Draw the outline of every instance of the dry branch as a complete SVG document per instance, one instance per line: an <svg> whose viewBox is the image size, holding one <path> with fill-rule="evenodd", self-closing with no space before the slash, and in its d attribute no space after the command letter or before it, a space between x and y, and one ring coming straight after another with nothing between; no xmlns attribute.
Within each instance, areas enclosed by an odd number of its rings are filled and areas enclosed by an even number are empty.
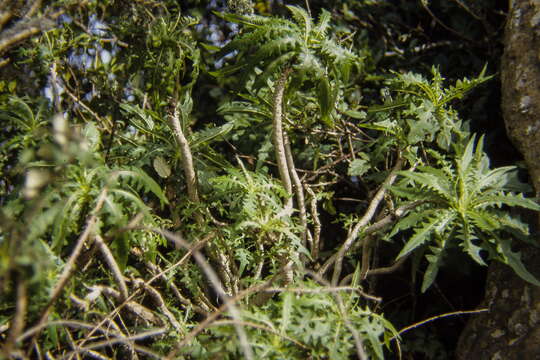
<svg viewBox="0 0 540 360"><path fill-rule="evenodd" d="M121 271L112 253L100 235L96 233L94 240L97 244L102 255L105 261L109 267L118 286L120 291L121 296L121 300L124 301L128 296L128 290L126 285Z"/></svg>
<svg viewBox="0 0 540 360"><path fill-rule="evenodd" d="M285 189L288 194L292 195L292 184L289 169L287 162L283 126L283 100L286 84L288 77L292 70L291 68L286 68L281 74L274 87L273 108L273 140L276 159L281 180ZM292 207L292 197L288 202L288 207Z"/></svg>
<svg viewBox="0 0 540 360"><path fill-rule="evenodd" d="M76 262L81 253L86 242L93 231L97 221L97 215L101 209L105 201L107 194L107 188L104 188L101 192L99 197L90 217L87 222L85 230L80 236L55 286L52 291L51 298L42 312L38 324L38 326L46 322L51 308L60 295L64 287L75 271L76 267Z"/></svg>
<svg viewBox="0 0 540 360"><path fill-rule="evenodd" d="M231 299L225 291L219 278L202 254L200 251L194 251L193 256L195 260L207 277L211 283L218 296L226 303ZM235 328L237 332L241 347L245 357L248 359L253 359L253 353L247 339L247 336L242 326L238 325ZM190 245L181 238L175 234L166 230L156 229L151 230L159 234L160 234L183 248L190 249ZM239 311L233 303L229 303L229 309L234 320L241 321L241 316ZM170 355L166 358L172 358L173 356Z"/></svg>
<svg viewBox="0 0 540 360"><path fill-rule="evenodd" d="M351 232L344 243L339 250L336 256L332 281L333 284L339 284L339 277L341 273L343 259L348 251L356 240L361 229L367 225L373 218L379 205L383 199L388 187L395 181L398 171L400 171L403 165L404 161L402 158L398 158L395 165L388 176L382 184L377 192L371 201L369 206L364 215L355 225Z"/></svg>

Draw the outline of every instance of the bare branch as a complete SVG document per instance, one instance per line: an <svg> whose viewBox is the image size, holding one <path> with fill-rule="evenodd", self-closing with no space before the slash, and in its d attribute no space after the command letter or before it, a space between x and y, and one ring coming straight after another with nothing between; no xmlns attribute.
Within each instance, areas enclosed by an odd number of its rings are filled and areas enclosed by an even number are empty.
<svg viewBox="0 0 540 360"><path fill-rule="evenodd" d="M307 244L307 240L310 239L312 240L311 234L308 227L307 221L307 217L304 192L302 183L297 173L292 154L291 147L288 135L284 132L283 134L285 153L286 159L290 176L294 183L294 189L296 194L297 204L299 210L300 216L300 221L303 229L302 238L302 243L305 247Z"/></svg>
<svg viewBox="0 0 540 360"><path fill-rule="evenodd" d="M180 121L180 112L179 105L175 103L173 114L170 118L174 131L174 134L179 145L182 156L182 162L189 198L193 203L198 204L200 202L198 193L196 173L194 168L193 159L190 147L182 129Z"/></svg>
<svg viewBox="0 0 540 360"><path fill-rule="evenodd" d="M311 198L310 203L311 218L312 218L314 225L313 239L311 246L311 254L314 261L318 260L321 244L320 246L320 241L321 225L318 213L317 206L317 199L315 194L309 185L306 186L306 190L309 194Z"/></svg>
<svg viewBox="0 0 540 360"><path fill-rule="evenodd" d="M128 296L128 290L126 285L121 271L112 253L100 235L96 233L94 240L97 244L102 255L108 265L119 288L120 289L121 299L123 302Z"/></svg>
<svg viewBox="0 0 540 360"><path fill-rule="evenodd" d="M219 297L226 303L230 298L228 294L225 291L219 278L200 251L194 251L193 256L195 260L212 284ZM253 358L253 353L247 339L247 336L242 326L238 325L235 326L238 336L244 355L248 360ZM152 229L152 231L160 234L186 249L190 249L190 245L175 234L166 230L158 229ZM233 303L229 303L229 309L234 320L241 321L241 316L239 311ZM167 358L172 358L170 354Z"/></svg>
<svg viewBox="0 0 540 360"><path fill-rule="evenodd" d="M377 209L380 203L383 199L389 185L391 185L396 179L398 171L400 171L403 165L404 161L402 158L398 158L395 165L388 176L382 184L370 203L369 207L364 215L356 224L344 243L339 250L336 257L332 281L333 285L339 283L339 277L341 273L343 259L348 251L356 240L360 230L370 222L374 216Z"/></svg>
<svg viewBox="0 0 540 360"><path fill-rule="evenodd" d="M190 247L187 252L178 262L159 273L154 276L145 283L149 285L166 273L171 271L175 269L185 263L192 255L196 251L204 246L209 240L214 235L211 233L201 240L195 244ZM119 313L121 309L122 309L129 304L127 303L140 293L140 290L136 290L121 304L117 307L96 325L93 328L85 337L82 341L81 345L90 340L90 338L100 327Z"/></svg>
<svg viewBox="0 0 540 360"><path fill-rule="evenodd" d="M274 86L273 111L273 138L275 154L281 180L285 189L288 194L292 194L292 184L286 156L283 126L283 100L286 83L288 77L292 70L291 68L285 68ZM292 207L292 197L288 203L288 207Z"/></svg>
<svg viewBox="0 0 540 360"><path fill-rule="evenodd" d="M411 203L398 207L393 214L388 215L383 218L375 223L366 228L363 232L364 235L368 235L375 232L380 230L389 225L393 223L397 220L402 217L410 210L425 202L421 201L416 201ZM328 270L330 266L334 263L337 257L337 253L328 258L327 260L321 268L319 269L318 274L320 276L324 275ZM362 243L357 243L354 245L356 249L358 245L362 245Z"/></svg>
<svg viewBox="0 0 540 360"><path fill-rule="evenodd" d="M133 282L139 287L145 290L145 292L149 294L155 304L168 319L169 321L178 332L179 334L183 334L185 332L182 326L175 317L172 313L167 307L163 298L159 292L155 288L150 285L146 284L143 280L139 279L134 279Z"/></svg>
<svg viewBox="0 0 540 360"><path fill-rule="evenodd" d="M134 341L143 340L154 337L159 336L167 332L167 328L159 328L157 329L151 330L126 337L119 337L103 341L93 343L86 346L70 352L60 358L63 359L67 359L74 355L81 353L84 353L88 351L102 348L117 344L126 344L128 345ZM158 359L162 358L157 354L149 350L137 345L133 345L135 350L140 351L144 349L144 353Z"/></svg>
<svg viewBox="0 0 540 360"><path fill-rule="evenodd" d="M64 9L38 18L22 19L18 21L9 28L1 31L0 34L0 54L4 53L10 48L38 33L51 29L55 26L55 21L60 15L64 13ZM0 21L9 21L13 14L9 13L0 14Z"/></svg>

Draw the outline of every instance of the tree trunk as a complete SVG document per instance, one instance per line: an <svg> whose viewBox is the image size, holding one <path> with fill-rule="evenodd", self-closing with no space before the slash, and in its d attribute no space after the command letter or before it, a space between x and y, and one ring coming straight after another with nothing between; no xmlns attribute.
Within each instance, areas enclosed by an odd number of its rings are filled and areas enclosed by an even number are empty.
<svg viewBox="0 0 540 360"><path fill-rule="evenodd" d="M540 0L511 0L504 41L505 45L501 71L502 85L502 109L508 135L524 156L536 194L540 194ZM472 359L506 360L531 359L540 359L540 288L525 282L512 272L510 268L501 264L491 264L488 275L484 305L491 311L479 315L470 320L460 339L457 351L457 358L461 360ZM538 278L540 274L540 249L533 246L521 246L522 259L526 267ZM539 216L530 216L531 228L538 227ZM533 230L534 237L538 240L538 233Z"/></svg>

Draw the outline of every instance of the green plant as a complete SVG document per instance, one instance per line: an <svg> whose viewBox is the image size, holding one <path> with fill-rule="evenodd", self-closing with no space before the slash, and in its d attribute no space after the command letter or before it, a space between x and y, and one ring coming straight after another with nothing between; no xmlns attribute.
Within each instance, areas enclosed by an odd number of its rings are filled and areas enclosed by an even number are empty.
<svg viewBox="0 0 540 360"><path fill-rule="evenodd" d="M446 250L458 241L460 247L480 265L486 265L486 260L495 259L511 266L520 277L536 285L540 284L525 268L520 260L520 254L511 250L512 237L521 235L525 236L529 234L527 225L516 218L509 215L504 207L518 206L536 211L540 211L540 205L518 193L512 192L524 189L523 184L518 183L513 166L490 169L488 159L483 150L483 137L479 140L477 146L473 135L464 149L458 147L454 162L441 157L437 158L438 168L427 166L418 167L418 171L403 171L399 174L405 178L401 183L391 187L392 192L405 199L419 201L423 203L396 224L389 237L405 229L414 229L414 235L410 237L398 256L403 257L422 246L429 245L431 255L426 255L429 265L425 273L422 288L422 292L431 286L443 261ZM486 256L482 257L482 249Z"/></svg>
<svg viewBox="0 0 540 360"><path fill-rule="evenodd" d="M285 18L272 15L269 1L256 1L268 16L227 14L212 15L200 1L134 1L128 8L115 1L85 2L50 31L13 54L19 77L23 68L48 98L25 95L24 81L5 79L10 95L0 94L0 117L6 125L0 136L0 282L6 300L0 303L0 339L5 357L90 357L221 358L383 358L401 338L385 316L402 311L403 326L413 321L409 307L367 294L392 287L385 282L376 286L376 277L410 265L405 261L412 253L417 261L425 254L428 261L422 291L433 283L439 270L459 246L481 265L493 260L507 263L522 277L537 285L512 248L514 236L527 240L527 226L507 214L511 205L539 211L537 203L520 194L529 190L517 183L511 167L491 170L481 141L477 143L453 105L472 89L490 79L484 68L476 77L447 84L436 66L427 76L405 71L397 61L392 71L372 65L386 63L397 43L367 46L366 31L346 22L357 20L345 4L329 13L312 3L317 20L312 19L311 10L293 6L283 7ZM232 1L239 13L252 14L251 1ZM444 353L425 345L426 354ZM411 264L414 279L420 261Z"/></svg>

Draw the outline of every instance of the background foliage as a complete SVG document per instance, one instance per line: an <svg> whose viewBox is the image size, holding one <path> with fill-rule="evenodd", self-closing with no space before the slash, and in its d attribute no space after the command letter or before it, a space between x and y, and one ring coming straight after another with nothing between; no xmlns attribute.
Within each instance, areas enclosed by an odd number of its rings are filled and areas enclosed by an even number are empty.
<svg viewBox="0 0 540 360"><path fill-rule="evenodd" d="M3 127L0 144L0 272L1 285L0 330L4 357L194 358L398 358L408 356L430 359L450 358L459 323L432 331L424 326L409 332L407 326L430 316L476 307L475 293L452 291L452 281L466 285L482 273L478 266L500 260L529 282L539 284L521 263L515 244L529 239L528 227L511 207L540 210L527 185L519 180L515 159L490 156L507 146L499 128L485 123L498 120L487 109L499 99L494 81L498 63L485 63L500 56L499 36L504 15L504 5L494 8L491 1L355 1L286 3L278 1L138 1L127 4L111 0L80 2L51 1L28 14L46 25L32 40L0 50L6 61L0 65L0 117ZM2 37L27 20L13 5L6 8L10 16L2 25Z"/></svg>

